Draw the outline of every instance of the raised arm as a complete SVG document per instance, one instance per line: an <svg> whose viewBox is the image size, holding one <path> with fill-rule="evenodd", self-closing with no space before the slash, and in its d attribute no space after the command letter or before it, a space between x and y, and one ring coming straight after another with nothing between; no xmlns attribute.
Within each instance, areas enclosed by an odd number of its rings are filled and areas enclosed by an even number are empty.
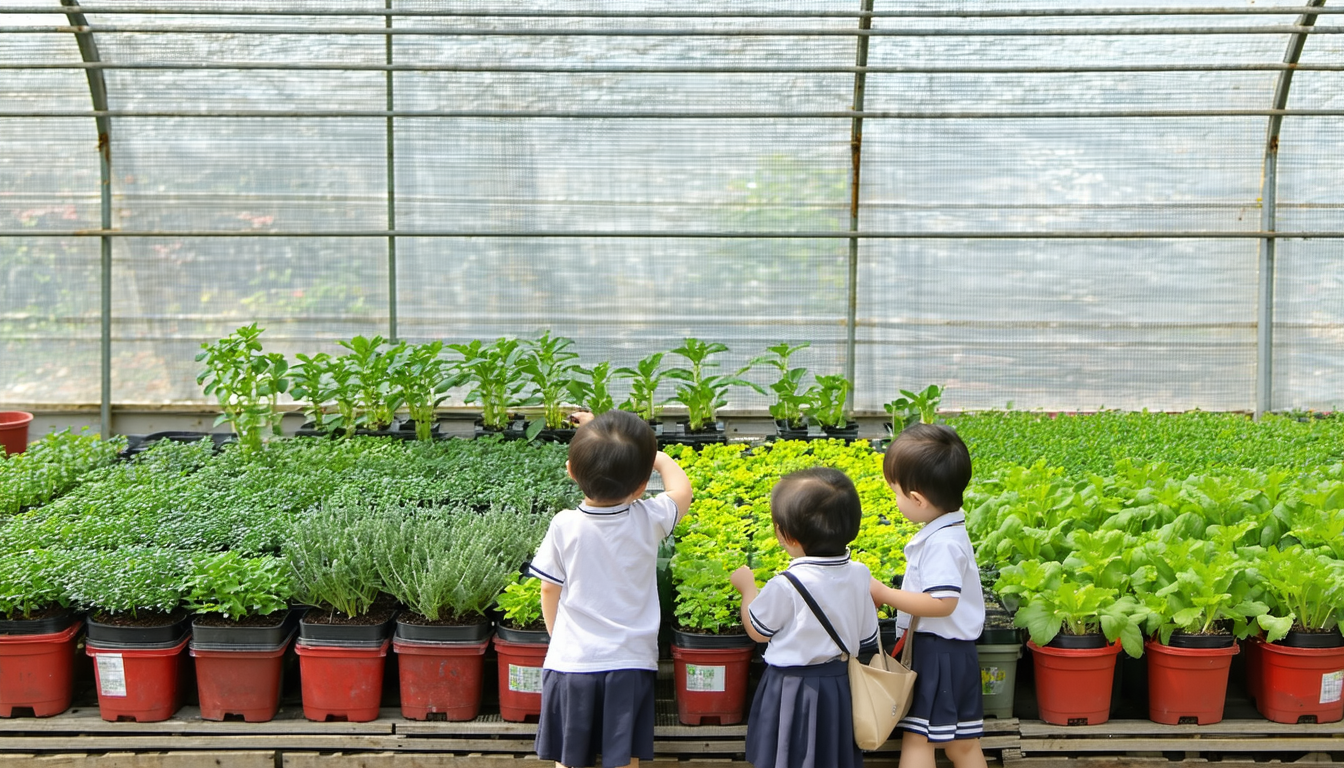
<svg viewBox="0 0 1344 768"><path fill-rule="evenodd" d="M678 506L678 520L685 515L689 509L693 496L692 485L686 473L672 458L662 451L658 451L655 457L653 469L658 472L662 479L664 490L674 501Z"/></svg>
<svg viewBox="0 0 1344 768"><path fill-rule="evenodd" d="M741 594L741 620L747 635L757 642L769 642L770 638L759 633L752 624L749 613L749 608L758 595L759 590L756 586L753 573L748 566L744 565L734 571L730 578L731 585Z"/></svg>

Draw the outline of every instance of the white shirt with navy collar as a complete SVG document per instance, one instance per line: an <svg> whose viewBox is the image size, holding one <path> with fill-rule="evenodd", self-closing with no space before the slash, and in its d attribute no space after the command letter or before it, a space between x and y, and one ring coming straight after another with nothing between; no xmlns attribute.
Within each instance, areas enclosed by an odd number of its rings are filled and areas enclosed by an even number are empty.
<svg viewBox="0 0 1344 768"><path fill-rule="evenodd" d="M965 512L960 510L944 514L927 523L903 548L907 563L901 589L908 591L925 593L937 598L957 598L958 602L951 615L944 617L920 617L917 629L949 639L977 640L982 632L985 615L984 600L973 548L965 529ZM898 627L903 631L909 626L910 616L902 612L898 617Z"/></svg>
<svg viewBox="0 0 1344 768"><path fill-rule="evenodd" d="M581 504L577 509L562 511L554 517L529 569L534 576L563 587L543 668L556 671L575 673L611 671L626 669L657 670L657 636L661 619L656 580L656 562L659 543L671 533L679 518L675 501L665 493L653 498L615 507L591 507Z"/></svg>
<svg viewBox="0 0 1344 768"><path fill-rule="evenodd" d="M838 659L841 651L796 588L782 573L769 580L749 607L748 614L754 630L770 639L763 658L768 664L779 667L815 665ZM875 643L878 635L877 615L870 593L871 574L865 565L851 561L848 553L837 557L800 557L793 559L787 570L801 582L824 612L849 652L857 653L861 646Z"/></svg>

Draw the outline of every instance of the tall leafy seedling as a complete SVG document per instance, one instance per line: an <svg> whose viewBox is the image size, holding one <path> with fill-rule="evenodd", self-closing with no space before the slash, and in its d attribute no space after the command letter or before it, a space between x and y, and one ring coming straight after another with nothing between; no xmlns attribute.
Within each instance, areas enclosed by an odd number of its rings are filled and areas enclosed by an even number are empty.
<svg viewBox="0 0 1344 768"><path fill-rule="evenodd" d="M260 335L265 331L254 324L237 329L234 333L215 342L202 344L203 351L196 355L196 361L204 363L205 367L198 375L197 382L205 385L204 394L216 396L222 410L214 425L229 422L244 447L255 450L261 448L263 435L267 430L278 437L283 414L276 409L278 397L289 388L288 363L281 353L263 353Z"/></svg>
<svg viewBox="0 0 1344 768"><path fill-rule="evenodd" d="M578 361L579 355L571 349L574 340L561 336L552 337L548 330L535 339L524 342L525 353L519 369L531 382L531 399L541 404L544 418L528 426L528 438L534 437L542 429L560 429L566 426L568 414L561 408L565 397L569 392L573 383L581 381L580 375L582 370Z"/></svg>
<svg viewBox="0 0 1344 768"><path fill-rule="evenodd" d="M1062 632L1072 635L1103 634L1110 643L1120 639L1125 652L1136 659L1142 654L1143 638L1140 623L1147 613L1130 595L1120 596L1116 590L1076 581L1066 574L1060 562L1028 561L1004 567L993 591L1002 597L1011 597L1020 604L1014 617L1015 626L1027 629L1033 642L1044 647Z"/></svg>
<svg viewBox="0 0 1344 768"><path fill-rule="evenodd" d="M815 376L815 384L807 392L810 402L810 411L808 415L820 426L835 429L846 428L850 422L850 414L848 408L848 397L853 384L841 374Z"/></svg>
<svg viewBox="0 0 1344 768"><path fill-rule="evenodd" d="M670 351L686 360L687 366L668 369L666 377L684 382L677 387L675 400L688 408L688 427L691 432L697 432L715 424L717 409L727 404L727 393L732 386L747 387L764 394L764 389L740 377L752 368L750 363L731 374L716 374L710 372L719 366L711 357L729 351L727 346L718 342L707 342L688 336L681 345Z"/></svg>
<svg viewBox="0 0 1344 768"><path fill-rule="evenodd" d="M437 407L447 398L446 392L458 383L452 374L447 361L441 356L445 345L440 340L414 345L400 344L392 353L389 368L389 379L396 398L404 402L415 425L418 440L431 440Z"/></svg>
<svg viewBox="0 0 1344 768"><path fill-rule="evenodd" d="M337 396L340 386L333 370L332 357L326 353L320 353L310 356L300 353L295 356L299 362L290 368L292 384L290 391L294 398L301 401L304 416L312 422L314 431L326 432L341 427L343 420L342 413L332 414L327 413L327 404Z"/></svg>
<svg viewBox="0 0 1344 768"><path fill-rule="evenodd" d="M510 424L510 409L534 403L523 394L530 382L522 368L526 352L517 339L501 337L488 346L476 339L467 344L447 345L463 357L456 365L463 375L462 383L472 387L465 398L466 403L479 402L482 408L482 424L487 430L502 431Z"/></svg>
<svg viewBox="0 0 1344 768"><path fill-rule="evenodd" d="M791 367L789 361L791 356L801 350L810 346L810 342L804 342L793 347L786 342L782 342L766 349L771 355L755 357L751 362L752 365L767 365L777 370L779 375L775 382L770 384L769 388L775 395L776 401L769 408L772 417L792 430L804 427L806 423L806 409L812 405L813 401L808 391L804 389L803 382L807 374L807 369L802 367Z"/></svg>
<svg viewBox="0 0 1344 768"><path fill-rule="evenodd" d="M571 381L568 386L570 395L575 402L597 415L610 411L616 406L610 389L613 373L609 360L594 365L591 369L580 368L579 373L588 380L581 378Z"/></svg>
<svg viewBox="0 0 1344 768"><path fill-rule="evenodd" d="M360 425L373 429L383 429L391 425L395 413L402 403L400 394L393 387L390 371L393 359L404 350L404 343L382 349L389 344L385 338L376 335L370 338L359 336L338 343L350 351L343 359L344 365L352 374L349 383L359 395L360 413L357 419ZM346 425L347 432L353 430L355 425Z"/></svg>
<svg viewBox="0 0 1344 768"><path fill-rule="evenodd" d="M1320 633L1337 628L1344 609L1344 562L1335 559L1325 550L1310 550L1298 545L1293 546L1249 547L1241 552L1253 565L1254 577L1263 588L1263 597L1270 609L1256 618L1258 625L1265 630L1267 642L1273 642L1286 636L1290 630Z"/></svg>
<svg viewBox="0 0 1344 768"><path fill-rule="evenodd" d="M647 421L652 422L658 419L662 413L660 407L665 401L658 400L658 389L667 372L662 369L662 363L665 353L657 352L644 357L634 367L621 367L612 372L614 376L630 380L631 389L628 398L620 405L621 409L635 413Z"/></svg>
<svg viewBox="0 0 1344 768"><path fill-rule="evenodd" d="M906 427L916 423L933 424L937 419L937 413L943 391L938 385L930 385L918 393L908 390L898 390L901 396L883 405L884 409L892 418L891 425L892 435L898 434Z"/></svg>

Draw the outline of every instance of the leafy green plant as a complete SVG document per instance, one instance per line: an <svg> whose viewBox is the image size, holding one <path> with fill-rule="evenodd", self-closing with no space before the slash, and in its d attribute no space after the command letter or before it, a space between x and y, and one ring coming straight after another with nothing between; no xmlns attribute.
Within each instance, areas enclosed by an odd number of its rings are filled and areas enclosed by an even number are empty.
<svg viewBox="0 0 1344 768"><path fill-rule="evenodd" d="M531 380L531 399L540 403L543 410L541 421L529 426L528 437L534 437L542 429L560 429L566 427L568 414L561 407L565 396L579 379L582 369L578 361L579 354L569 349L574 344L573 340L562 336L552 337L549 330L537 338L525 342L526 356L521 360L520 371Z"/></svg>
<svg viewBox="0 0 1344 768"><path fill-rule="evenodd" d="M519 576L518 579L507 585L497 598L496 603L502 614L502 618L516 629L536 629L545 627L541 610L541 581L535 577Z"/></svg>
<svg viewBox="0 0 1344 768"><path fill-rule="evenodd" d="M482 425L489 430L502 431L510 425L510 408L534 404L522 394L529 381L523 370L525 353L518 340L501 337L488 347L479 340L474 340L467 344L453 344L448 346L463 356L457 367L464 375L463 383L470 383L472 388L465 398L466 403L479 402L482 408Z"/></svg>
<svg viewBox="0 0 1344 768"><path fill-rule="evenodd" d="M330 608L347 616L361 616L369 611L382 588L374 554L379 518L370 514L367 505L337 500L302 513L293 522L286 548L297 597L305 604Z"/></svg>
<svg viewBox="0 0 1344 768"><path fill-rule="evenodd" d="M675 400L688 408L688 427L691 432L701 431L715 422L717 409L727 404L726 394L731 386L749 387L764 394L764 390L757 385L741 378L751 367L750 363L731 374L710 374L710 370L719 366L710 357L730 350L727 346L718 342L706 342L690 337L683 340L683 344L670 352L684 358L690 366L667 369L665 376L685 383L677 386Z"/></svg>
<svg viewBox="0 0 1344 768"><path fill-rule="evenodd" d="M185 604L190 611L203 614L216 613L231 621L251 616L263 616L287 609L293 593L290 567L286 560L276 557L245 557L234 551L198 555L185 582Z"/></svg>
<svg viewBox="0 0 1344 768"><path fill-rule="evenodd" d="M357 425L375 429L383 429L391 425L396 411L402 403L402 396L394 387L391 378L392 361L405 350L404 342L384 350L387 340L378 335L369 338L358 335L347 341L343 340L338 343L350 352L342 358L343 367L352 374L347 384L358 394L359 410L356 420ZM347 431L352 430L356 424L345 424Z"/></svg>
<svg viewBox="0 0 1344 768"><path fill-rule="evenodd" d="M5 457L0 450L0 513L15 514L26 508L46 503L71 489L99 468L112 464L126 447L126 438L118 436L103 442L97 435L75 434L66 429L48 435L30 445L25 452Z"/></svg>
<svg viewBox="0 0 1344 768"><path fill-rule="evenodd" d="M69 557L79 566L65 571L66 588L72 604L88 610L115 615L129 615L137 618L144 613L170 614L180 607L185 592L184 575L190 568L191 554L180 550L131 546L112 551L71 551Z"/></svg>
<svg viewBox="0 0 1344 768"><path fill-rule="evenodd" d="M1264 587L1263 597L1268 604L1268 611L1256 617L1257 624L1265 631L1268 643L1280 639L1293 629L1311 632L1327 631L1339 626L1340 615L1344 608L1344 562L1335 559L1322 550L1309 550L1300 546L1247 548L1243 553L1253 564L1253 578Z"/></svg>
<svg viewBox="0 0 1344 768"><path fill-rule="evenodd" d="M1210 634L1225 628L1237 637L1245 637L1249 632L1250 622L1269 609L1265 604L1253 599L1254 590L1244 563L1238 554L1229 550L1219 550L1214 542L1197 539L1180 539L1171 542L1149 541L1143 546L1144 564L1134 585L1135 595L1148 611L1147 633L1158 633L1159 641L1167 645L1174 631L1195 634Z"/></svg>
<svg viewBox="0 0 1344 768"><path fill-rule="evenodd" d="M588 408L595 416L610 411L615 407L610 388L613 373L609 360L594 365L591 369L580 368L578 373L588 378L587 382L581 379L571 381L568 386L571 397L581 406Z"/></svg>
<svg viewBox="0 0 1344 768"><path fill-rule="evenodd" d="M769 411L774 419L793 429L802 428L806 423L806 411L813 406L813 400L808 391L803 389L803 381L807 373L806 368L798 367L790 368L789 358L795 353L811 345L809 341L791 347L786 341L779 344L766 349L772 355L755 357L751 362L752 365L767 365L776 369L779 373L778 379L769 385L769 389L775 393L776 402L770 406Z"/></svg>
<svg viewBox="0 0 1344 768"><path fill-rule="evenodd" d="M441 356L445 345L440 340L417 345L400 344L390 352L391 358L388 375L395 397L406 405L411 419L415 422L417 439L423 441L431 439L437 408L447 398L446 391L460 383L448 374L446 361Z"/></svg>
<svg viewBox="0 0 1344 768"><path fill-rule="evenodd" d="M298 362L290 368L292 384L289 392L295 399L304 401L302 411L306 418L313 422L313 429L320 432L327 432L343 425L343 413L328 415L326 404L335 398L342 385L334 374L333 358L325 352L310 356L301 353L296 355Z"/></svg>
<svg viewBox="0 0 1344 768"><path fill-rule="evenodd" d="M68 573L80 565L72 560L67 552L50 550L29 550L0 555L0 617L9 620L29 619L36 613L52 608L70 606L70 601L66 584Z"/></svg>
<svg viewBox="0 0 1344 768"><path fill-rule="evenodd" d="M254 450L261 449L263 433L268 430L278 437L283 414L276 409L278 397L288 389L288 363L281 353L264 353L259 338L263 330L253 323L214 343L202 343L203 352L197 354L195 360L205 364L205 369L198 374L197 384L205 384L204 394L216 396L223 411L213 424L230 423L242 445Z"/></svg>
<svg viewBox="0 0 1344 768"><path fill-rule="evenodd" d="M848 426L850 418L847 402L853 384L841 374L819 375L815 377L815 383L809 390L807 394L812 403L809 417L815 420L818 425L835 429Z"/></svg>
<svg viewBox="0 0 1344 768"><path fill-rule="evenodd" d="M615 370L612 375L631 380L631 390L627 399L621 404L620 408L635 413L650 422L660 418L661 412L660 406L667 401L658 401L657 391L662 381L667 375L661 368L665 353L657 352L644 357L633 367L622 367Z"/></svg>
<svg viewBox="0 0 1344 768"><path fill-rule="evenodd" d="M893 435L899 434L904 428L915 423L933 424L937 419L937 411L940 404L943 389L937 385L930 385L918 393L907 390L899 390L901 396L884 405L884 410L892 416L891 429Z"/></svg>
<svg viewBox="0 0 1344 768"><path fill-rule="evenodd" d="M1015 626L1027 629L1033 642L1041 646L1048 644L1062 631L1072 635L1102 633L1110 643L1119 639L1128 655L1137 658L1142 654L1143 637L1140 625L1134 617L1147 618L1144 610L1130 595L1120 596L1115 590L1073 580L1065 572L1063 565L1057 562L1026 561L1020 564L1007 566L1002 569L993 591L1001 597L1014 597L1019 604L1014 619Z"/></svg>

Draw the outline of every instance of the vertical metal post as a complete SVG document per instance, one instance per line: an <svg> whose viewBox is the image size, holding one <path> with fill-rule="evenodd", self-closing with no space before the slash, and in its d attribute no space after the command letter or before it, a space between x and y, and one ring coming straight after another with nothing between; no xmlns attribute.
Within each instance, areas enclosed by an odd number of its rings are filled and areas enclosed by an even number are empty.
<svg viewBox="0 0 1344 768"><path fill-rule="evenodd" d="M848 289L846 326L845 377L854 385L851 389L846 406L849 411L854 407L856 383L856 334L857 312L858 255L859 239L851 236L848 241L849 246L847 284ZM849 228L851 233L857 233L859 228L860 182L862 137L862 117L856 117L852 119L851 132L850 215ZM869 39L868 35L859 35L856 39L856 66L861 68L855 75L853 102L853 110L863 112L867 74L861 69L867 66ZM872 17L865 15L860 18L860 29L871 29ZM871 13L873 9L873 0L861 0L864 13Z"/></svg>
<svg viewBox="0 0 1344 768"><path fill-rule="evenodd" d="M1283 115L1271 115L1267 127L1261 197L1262 210L1261 230L1267 234L1261 242L1259 270L1257 334L1257 371L1255 419L1273 409L1273 333L1276 251L1277 241L1274 233L1276 229L1277 162ZM1271 108L1278 110L1286 109L1295 65L1300 59L1307 35L1299 32L1290 36L1284 62L1290 66L1280 72ZM1298 26L1311 27L1317 18L1316 14L1305 14L1298 19ZM1323 7L1326 0L1309 0L1308 7Z"/></svg>
<svg viewBox="0 0 1344 768"><path fill-rule="evenodd" d="M111 305L112 239L104 233L100 238L100 435L105 440L112 436L111 423ZM110 117L98 115L95 119L100 167L100 187L101 227L105 232L112 228L110 135ZM89 67L86 71L93 109L99 111L108 111L107 90L103 70ZM101 61L92 32L75 32L76 40L83 61L92 63ZM83 28L89 25L83 13L66 13L71 26ZM79 0L61 0L62 6L77 7Z"/></svg>
<svg viewBox="0 0 1344 768"><path fill-rule="evenodd" d="M394 118L390 115L386 119L386 166L387 188L387 228L391 232L396 230L395 171L395 155ZM398 339L397 266L396 236L391 234L387 238L389 309L389 338L394 345ZM389 68L386 74L386 109L390 113L395 109L393 85L394 72ZM389 33L385 38L385 62L390 66L393 62L393 36ZM389 31L392 27L392 14L385 16L385 26ZM385 0L385 8L390 11L394 0Z"/></svg>

